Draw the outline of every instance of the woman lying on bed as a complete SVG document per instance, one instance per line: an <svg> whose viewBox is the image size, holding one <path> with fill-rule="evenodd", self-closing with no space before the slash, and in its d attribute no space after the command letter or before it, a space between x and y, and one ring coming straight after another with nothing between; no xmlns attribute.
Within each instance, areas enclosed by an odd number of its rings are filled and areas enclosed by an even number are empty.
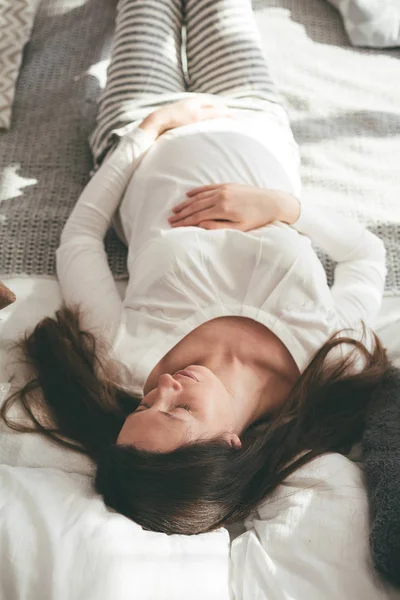
<svg viewBox="0 0 400 600"><path fill-rule="evenodd" d="M113 57L93 144L97 161L108 155L82 194L65 227L57 256L58 274L67 309L40 323L27 339L26 350L38 377L18 394L42 433L90 455L97 463L96 488L108 505L147 528L169 533L200 533L243 518L294 469L324 452L346 452L362 433L365 412L387 367L385 351L371 334L366 348L360 341L361 320L372 324L381 304L385 275L385 250L381 241L358 224L299 205L300 190L298 153L284 109L280 105L259 44L250 1L190 0L179 0L152 0L120 0ZM129 280L124 299L119 295L104 252L104 236L113 218L118 233L128 247ZM323 248L338 264L331 290L310 241ZM185 85L180 52L182 18L186 24L187 81ZM43 412L33 391L38 387L44 392Z"/></svg>

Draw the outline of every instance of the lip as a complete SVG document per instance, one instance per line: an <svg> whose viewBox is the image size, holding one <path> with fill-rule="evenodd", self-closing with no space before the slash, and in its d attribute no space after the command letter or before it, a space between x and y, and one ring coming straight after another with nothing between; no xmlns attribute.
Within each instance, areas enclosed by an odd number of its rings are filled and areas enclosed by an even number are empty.
<svg viewBox="0 0 400 600"><path fill-rule="evenodd" d="M186 370L181 370L177 372L176 371L175 375L180 375L188 377L198 382L199 381L192 371Z"/></svg>

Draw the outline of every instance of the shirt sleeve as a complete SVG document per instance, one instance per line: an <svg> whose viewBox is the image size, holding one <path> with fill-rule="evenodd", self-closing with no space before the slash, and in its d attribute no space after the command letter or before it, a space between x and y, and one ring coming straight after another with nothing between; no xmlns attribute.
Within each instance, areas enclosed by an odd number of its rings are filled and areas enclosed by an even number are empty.
<svg viewBox="0 0 400 600"><path fill-rule="evenodd" d="M154 139L143 130L138 128L122 138L115 151L105 161L84 189L66 224L61 236L61 242L56 254L57 272L64 301L67 306L80 309L82 326L86 329L100 330L103 337L112 344L115 340L122 318L122 302L109 267L104 246L104 236L129 182L141 157L150 146Z"/></svg>
<svg viewBox="0 0 400 600"><path fill-rule="evenodd" d="M363 226L336 213L314 207L308 207L303 205L300 217L293 227L301 233L306 235L318 246L327 253L329 257L338 263L335 270L334 281L331 291L339 318L345 326L350 326L356 322L362 320L368 325L373 326L381 305L383 294L386 274L385 247L382 241Z"/></svg>

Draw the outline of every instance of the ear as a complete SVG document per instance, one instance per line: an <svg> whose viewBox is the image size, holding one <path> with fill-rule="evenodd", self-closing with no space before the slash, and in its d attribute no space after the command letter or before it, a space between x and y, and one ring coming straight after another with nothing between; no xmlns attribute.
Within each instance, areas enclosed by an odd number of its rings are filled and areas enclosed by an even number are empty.
<svg viewBox="0 0 400 600"><path fill-rule="evenodd" d="M223 436L224 440L232 447L238 450L241 449L242 445L240 438L235 434L231 433L225 433Z"/></svg>

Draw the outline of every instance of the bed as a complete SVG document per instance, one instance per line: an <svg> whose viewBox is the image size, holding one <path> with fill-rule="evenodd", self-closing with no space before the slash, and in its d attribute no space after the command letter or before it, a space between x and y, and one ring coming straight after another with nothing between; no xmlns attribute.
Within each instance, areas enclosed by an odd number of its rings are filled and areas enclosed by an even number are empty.
<svg viewBox="0 0 400 600"><path fill-rule="evenodd" d="M400 598L400 593L380 581L372 566L368 545L368 510L361 469L357 463L336 454L325 455L292 475L244 525L199 536L170 536L149 532L107 510L90 486L90 465L76 457L54 460L40 454L40 444L34 435L21 437L1 429L0 436L9 436L6 459L0 454L0 600L77 600L163 600L167 599L306 600ZM384 239L388 249L388 273L386 294L376 328L396 365L400 366L400 183L399 178L400 140L400 51L351 48L339 14L324 0L259 0L254 3L261 33L274 75L283 94L302 153L305 202L325 203L364 222ZM92 166L85 141L94 122L97 97L104 81L116 2L106 0L43 0L39 7L19 77L10 131L0 134L0 162L1 236L0 277L17 294L17 302L0 313L0 395L11 369L22 369L14 366L8 345L45 315L52 314L62 302L54 273L54 252L59 232ZM123 250L111 234L108 239L110 261L122 295L125 287ZM323 256L329 278L334 266Z"/></svg>

